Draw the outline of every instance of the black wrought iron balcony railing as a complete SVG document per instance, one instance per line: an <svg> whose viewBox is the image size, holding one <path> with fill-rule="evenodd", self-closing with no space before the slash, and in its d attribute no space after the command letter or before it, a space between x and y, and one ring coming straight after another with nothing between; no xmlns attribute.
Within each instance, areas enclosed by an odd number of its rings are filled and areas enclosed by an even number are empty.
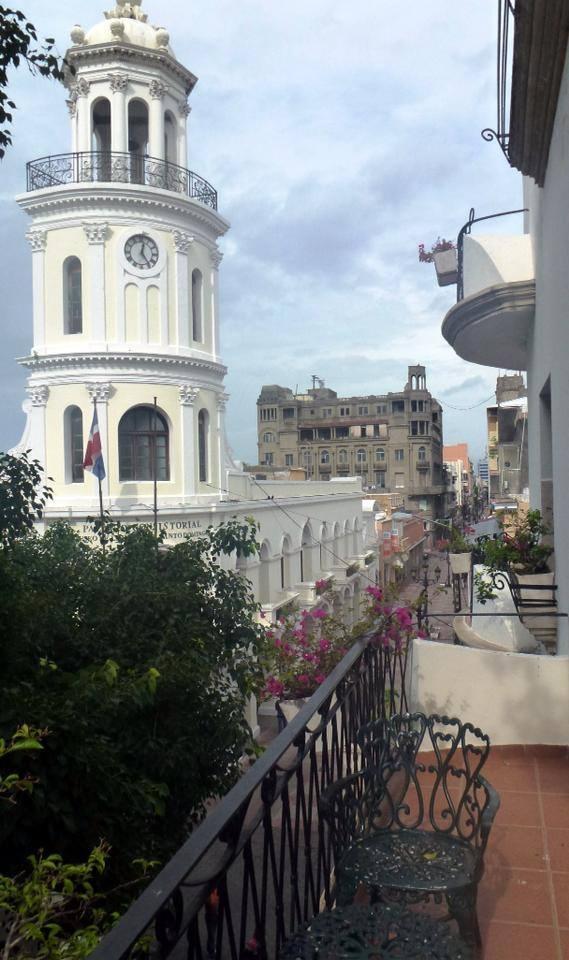
<svg viewBox="0 0 569 960"><path fill-rule="evenodd" d="M195 173L177 165L150 156L131 153L95 151L62 154L45 157L27 162L27 191L33 191L75 183L123 183L143 185L175 192L197 200L217 211L217 192L210 183Z"/></svg>
<svg viewBox="0 0 569 960"><path fill-rule="evenodd" d="M509 162L510 120L510 92L511 82L512 38L514 34L515 16L515 0L498 0L497 62L497 108L496 129L485 128L480 135L487 141L496 140Z"/></svg>
<svg viewBox="0 0 569 960"><path fill-rule="evenodd" d="M145 934L156 939L161 959L184 953L188 960L273 960L290 934L332 903L331 878L333 870L331 839L317 805L322 792L333 782L362 768L362 756L355 737L361 725L408 709L405 688L407 662L406 653L387 650L370 636L358 640L305 706L213 810L95 950L90 960L117 960L137 956L137 945Z"/></svg>
<svg viewBox="0 0 569 960"><path fill-rule="evenodd" d="M522 208L515 210L506 211L480 217L476 217L474 208L470 208L469 219L463 226L459 232L457 239L457 303L464 299L464 238L471 233L473 224L484 221L527 212L529 208Z"/></svg>

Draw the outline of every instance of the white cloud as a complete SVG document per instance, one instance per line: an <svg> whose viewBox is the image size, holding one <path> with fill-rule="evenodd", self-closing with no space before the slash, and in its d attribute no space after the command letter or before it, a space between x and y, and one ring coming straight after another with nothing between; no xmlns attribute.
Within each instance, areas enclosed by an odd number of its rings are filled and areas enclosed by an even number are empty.
<svg viewBox="0 0 569 960"><path fill-rule="evenodd" d="M335 0L291 0L286 4L256 0L192 1L189 14L187 0L143 0L150 18L168 27L177 56L198 75L190 127L190 166L218 187L221 212L233 222L221 270L223 354L229 368L229 433L237 457L255 458L255 401L262 382L304 387L315 372L341 393L394 390L404 385L407 363L424 361L433 393L456 389L470 378L482 378L453 397L465 407L491 393L496 372L461 362L441 337L439 323L452 302L453 288L438 290L432 267L417 263L417 243L455 235L474 205L479 214L520 206L520 184L495 145L482 142L479 131L495 117L495 5L466 0L434 0L432 4L361 0L348 4ZM25 160L71 148L63 91L20 70L12 75L11 91L18 105L13 146L1 167L0 242L4 251L0 280L3 297L3 371L6 393L0 416L0 448L18 439L20 374L10 357L27 351L31 338L29 253L23 242L25 218L15 213L11 195L23 189ZM99 18L101 0L75 0L71 15L64 5L46 7L44 0L25 0L25 12L43 35L54 35L64 51L72 17L86 27ZM446 441L468 440L479 454L483 448L484 406L467 413L448 409L445 421Z"/></svg>

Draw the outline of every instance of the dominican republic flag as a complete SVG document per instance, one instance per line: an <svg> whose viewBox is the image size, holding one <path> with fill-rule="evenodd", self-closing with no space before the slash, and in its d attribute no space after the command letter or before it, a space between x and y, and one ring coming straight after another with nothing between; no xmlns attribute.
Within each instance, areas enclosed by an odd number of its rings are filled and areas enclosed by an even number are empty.
<svg viewBox="0 0 569 960"><path fill-rule="evenodd" d="M106 476L102 451L96 406L95 408L91 428L85 454L83 465L84 469L90 470L101 482Z"/></svg>

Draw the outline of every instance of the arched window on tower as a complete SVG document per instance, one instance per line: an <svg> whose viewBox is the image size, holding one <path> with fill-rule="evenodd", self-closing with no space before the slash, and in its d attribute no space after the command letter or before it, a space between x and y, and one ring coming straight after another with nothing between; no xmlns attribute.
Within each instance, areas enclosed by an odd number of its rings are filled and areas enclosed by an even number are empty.
<svg viewBox="0 0 569 960"><path fill-rule="evenodd" d="M77 334L82 333L82 269L80 260L74 256L70 256L63 263L63 296L64 318L64 334Z"/></svg>
<svg viewBox="0 0 569 960"><path fill-rule="evenodd" d="M66 408L64 415L64 448L65 479L67 483L83 483L84 479L83 461L84 457L83 424L83 418L81 409L73 405Z"/></svg>
<svg viewBox="0 0 569 960"><path fill-rule="evenodd" d="M177 133L176 122L171 111L166 111L164 118L164 156L166 163L176 165L178 160L177 145Z"/></svg>
<svg viewBox="0 0 569 960"><path fill-rule="evenodd" d="M209 415L207 410L201 409L198 415L198 447L199 469L199 482L208 483L208 470L209 444L208 440L209 428Z"/></svg>
<svg viewBox="0 0 569 960"><path fill-rule="evenodd" d="M92 110L92 150L97 153L110 152L111 148L111 106L110 101L106 98L99 98L93 103Z"/></svg>
<svg viewBox="0 0 569 960"><path fill-rule="evenodd" d="M426 460L426 449L423 445L418 448L418 461L421 462L425 462Z"/></svg>
<svg viewBox="0 0 569 960"><path fill-rule="evenodd" d="M203 284L201 271L197 268L192 271L191 293L192 303L192 339L196 342L203 342L202 308Z"/></svg>
<svg viewBox="0 0 569 960"><path fill-rule="evenodd" d="M130 155L130 183L144 183L144 158L148 151L149 128L148 107L142 100L132 99L128 106L128 148Z"/></svg>
<svg viewBox="0 0 569 960"><path fill-rule="evenodd" d="M169 433L166 419L152 406L137 406L126 412L120 420L118 431L119 449L119 478L120 482L138 481L169 480Z"/></svg>

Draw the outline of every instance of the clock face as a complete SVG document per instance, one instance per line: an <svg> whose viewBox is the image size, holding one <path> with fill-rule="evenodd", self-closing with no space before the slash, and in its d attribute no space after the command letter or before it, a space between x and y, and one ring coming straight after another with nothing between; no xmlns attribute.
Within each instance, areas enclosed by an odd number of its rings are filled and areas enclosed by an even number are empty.
<svg viewBox="0 0 569 960"><path fill-rule="evenodd" d="M159 257L159 252L157 244L152 238L147 235L141 234L131 236L126 242L124 250L125 256L129 263L139 269L151 269L157 264Z"/></svg>

